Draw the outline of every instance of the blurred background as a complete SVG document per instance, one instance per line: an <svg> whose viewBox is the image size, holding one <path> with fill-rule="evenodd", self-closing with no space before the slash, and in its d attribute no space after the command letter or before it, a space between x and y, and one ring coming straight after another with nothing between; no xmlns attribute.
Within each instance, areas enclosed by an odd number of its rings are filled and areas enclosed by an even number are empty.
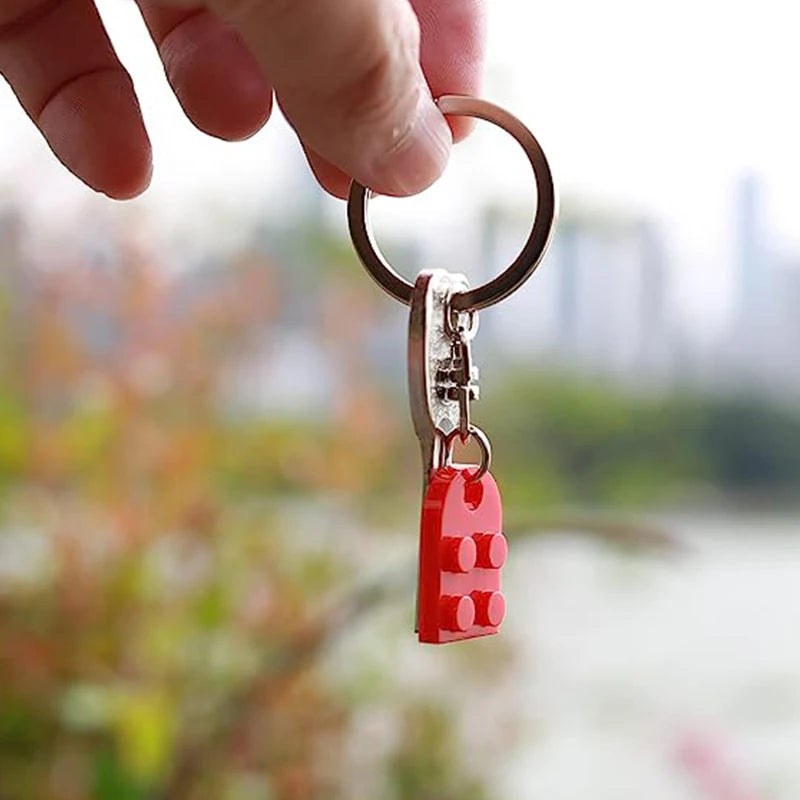
<svg viewBox="0 0 800 800"><path fill-rule="evenodd" d="M476 348L483 394L473 416L492 438L513 556L504 578L510 613L501 636L445 648L417 646L412 629L420 475L405 393L405 310L377 290L356 260L347 237L344 206L316 189L287 125L276 118L255 139L234 146L207 139L182 118L136 10L126 0L103 0L100 9L139 92L157 158L153 187L138 201L118 205L92 195L57 165L5 86L0 89L0 799L194 800L495 800L787 800L800 794L800 246L798 206L800 118L792 102L799 65L790 10L779 0L749 6L679 0L663 7L623 0L491 4L487 96L527 121L549 155L562 195L562 216L552 250L530 282L510 300L483 313ZM504 134L482 123L438 184L419 198L373 203L378 239L406 275L431 266L467 272L475 283L507 265L526 236L536 196L524 156Z"/></svg>

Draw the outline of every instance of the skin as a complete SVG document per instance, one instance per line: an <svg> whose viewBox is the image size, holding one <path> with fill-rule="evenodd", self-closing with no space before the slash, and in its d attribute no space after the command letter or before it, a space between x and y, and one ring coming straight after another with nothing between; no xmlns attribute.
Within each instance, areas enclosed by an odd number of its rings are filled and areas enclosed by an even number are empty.
<svg viewBox="0 0 800 800"><path fill-rule="evenodd" d="M203 5L137 0L160 56L168 79L185 113L200 130L225 140L244 140L266 124L276 100L296 132L318 181L333 195L346 196L351 176L383 194L404 195L418 193L436 180L444 169L452 143L468 134L470 123L462 119L444 120L430 97L448 93L478 94L482 69L484 20L483 0L210 0ZM115 199L132 198L147 189L152 173L151 147L131 80L117 57L92 0L0 0L0 71L58 159L90 187Z"/></svg>

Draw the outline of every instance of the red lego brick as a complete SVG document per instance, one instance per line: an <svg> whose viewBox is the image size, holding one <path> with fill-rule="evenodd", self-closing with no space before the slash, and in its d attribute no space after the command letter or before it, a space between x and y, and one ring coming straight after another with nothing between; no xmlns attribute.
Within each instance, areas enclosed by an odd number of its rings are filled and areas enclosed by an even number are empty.
<svg viewBox="0 0 800 800"><path fill-rule="evenodd" d="M445 467L434 471L423 504L420 545L418 632L420 642L442 643L496 634L505 614L505 600L501 590L501 569L507 560L508 546L502 531L502 506L497 484L488 472L477 482L468 482L472 468Z"/></svg>

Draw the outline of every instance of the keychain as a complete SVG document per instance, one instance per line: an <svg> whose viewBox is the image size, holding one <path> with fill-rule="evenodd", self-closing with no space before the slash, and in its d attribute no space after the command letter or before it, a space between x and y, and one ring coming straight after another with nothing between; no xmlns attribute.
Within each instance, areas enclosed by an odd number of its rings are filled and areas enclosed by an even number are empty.
<svg viewBox="0 0 800 800"><path fill-rule="evenodd" d="M501 590L501 572L508 550L502 527L502 506L498 488L490 472L492 450L487 435L471 421L471 403L478 399L479 369L473 364L471 343L478 331L478 312L508 297L527 280L539 264L549 244L555 224L557 204L551 172L544 153L532 133L507 111L478 98L450 95L439 98L437 104L444 115L470 116L488 121L507 131L520 143L533 168L537 189L537 208L531 232L519 255L507 270L484 285L471 289L465 276L441 270L422 271L413 285L394 271L376 245L367 214L372 190L353 181L348 202L348 220L354 247L371 277L391 296L410 307L408 346L408 379L412 421L421 448L423 483L416 627L420 642L443 643L497 633L505 615L505 599ZM455 442L477 442L482 456L479 465L463 465L452 462Z"/></svg>

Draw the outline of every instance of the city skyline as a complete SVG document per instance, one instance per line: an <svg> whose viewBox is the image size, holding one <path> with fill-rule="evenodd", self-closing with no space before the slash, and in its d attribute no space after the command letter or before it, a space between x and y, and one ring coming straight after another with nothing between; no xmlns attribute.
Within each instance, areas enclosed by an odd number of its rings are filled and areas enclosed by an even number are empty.
<svg viewBox="0 0 800 800"><path fill-rule="evenodd" d="M508 0L492 3L489 28L487 83L483 95L506 106L532 127L545 146L563 196L586 198L591 206L645 214L666 227L680 310L692 332L711 344L734 310L736 278L731 271L734 243L730 240L729 199L738 176L749 171L761 176L769 198L770 237L777 252L800 251L800 231L795 224L800 168L795 145L800 135L800 118L784 98L792 96L797 64L788 13L779 0L767 0L755 18L747 9L706 2L701 8L682 0L667 13L625 0L612 0L601 8L577 0L534 7ZM58 217L70 218L76 205L95 202L111 220L135 212L155 214L162 236L194 240L198 249L213 254L236 243L237 234L254 220L279 219L308 175L294 137L280 119L273 120L262 133L245 143L227 144L202 135L185 120L164 79L163 71L133 2L104 0L99 7L120 55L133 77L154 142L156 168L153 186L141 200L121 205L98 199L58 165L7 87L0 85L0 186L24 196L44 228ZM458 148L445 178L418 199L394 202L386 231L404 238L433 211L448 218L441 227L469 225L483 204L500 200L514 206L528 202L530 183L512 143L482 124L473 140ZM344 211L340 202L325 198L325 213L344 232Z"/></svg>

